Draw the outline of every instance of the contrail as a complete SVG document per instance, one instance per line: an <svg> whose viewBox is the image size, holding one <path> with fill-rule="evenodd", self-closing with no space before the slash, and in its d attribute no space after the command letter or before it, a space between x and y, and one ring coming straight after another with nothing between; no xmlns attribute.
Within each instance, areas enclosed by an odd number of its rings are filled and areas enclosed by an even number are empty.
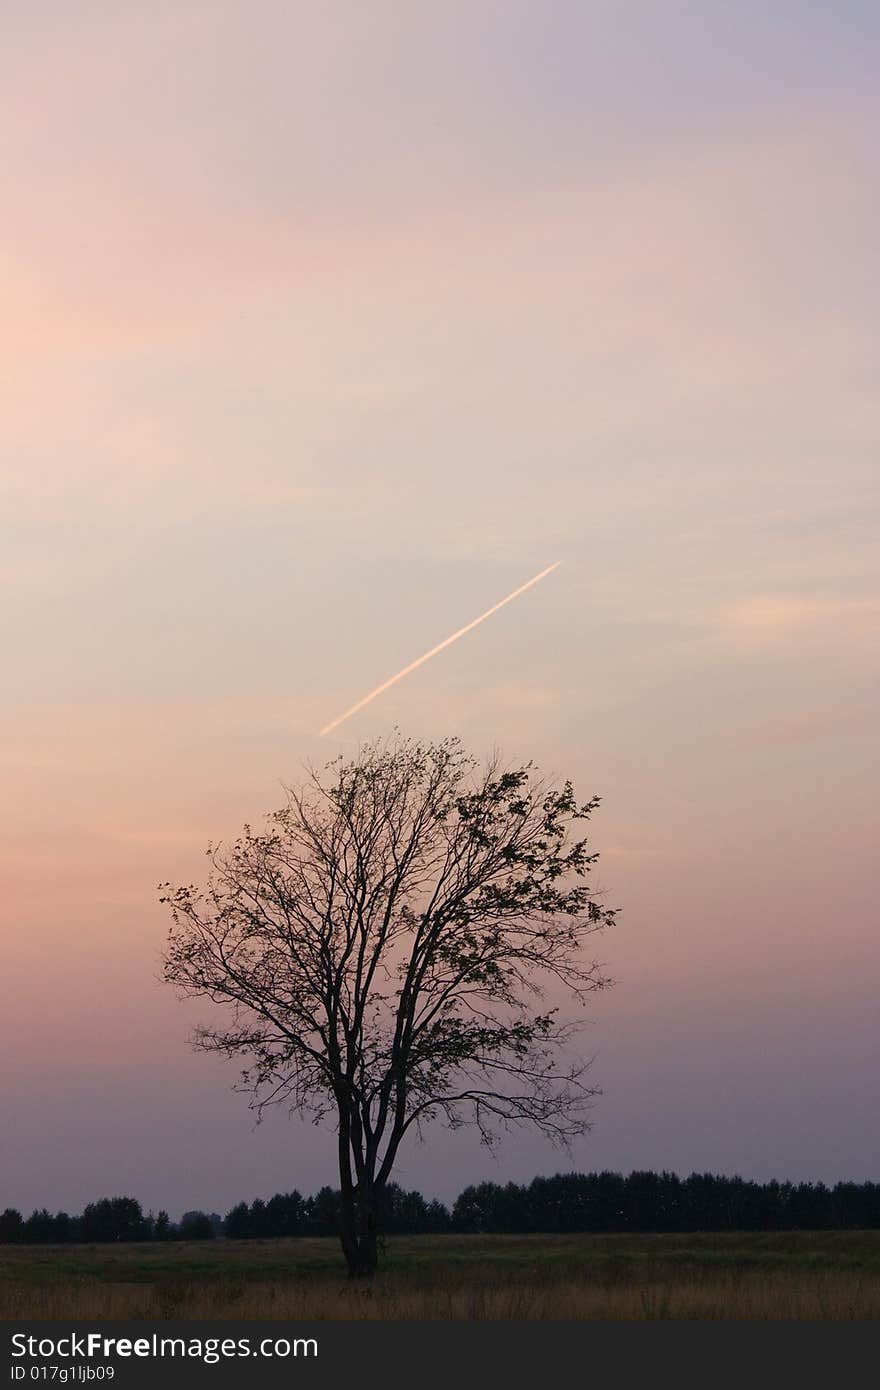
<svg viewBox="0 0 880 1390"><path fill-rule="evenodd" d="M563 562L558 560L518 587L476 618L456 631L378 686L342 714L324 726L320 731L319 737L326 735L399 681L481 623L511 601L543 579Z"/></svg>

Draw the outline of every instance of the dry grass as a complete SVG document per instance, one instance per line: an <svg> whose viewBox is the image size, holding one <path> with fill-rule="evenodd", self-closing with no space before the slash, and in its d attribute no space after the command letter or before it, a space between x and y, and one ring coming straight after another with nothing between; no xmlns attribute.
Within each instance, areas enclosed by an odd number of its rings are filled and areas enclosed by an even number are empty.
<svg viewBox="0 0 880 1390"><path fill-rule="evenodd" d="M403 1237L389 1241L384 1267L371 1286L351 1285L343 1278L336 1242L319 1240L230 1242L142 1246L0 1247L0 1314L3 1318L92 1319L244 1318L253 1319L680 1319L880 1319L880 1232L657 1236Z"/></svg>

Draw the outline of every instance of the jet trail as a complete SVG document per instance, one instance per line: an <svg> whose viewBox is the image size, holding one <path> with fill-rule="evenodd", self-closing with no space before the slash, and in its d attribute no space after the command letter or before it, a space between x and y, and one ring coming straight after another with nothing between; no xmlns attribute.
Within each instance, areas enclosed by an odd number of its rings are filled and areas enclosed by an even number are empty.
<svg viewBox="0 0 880 1390"><path fill-rule="evenodd" d="M406 676L474 628L507 604L543 579L563 562L558 560L518 587L476 618L456 631L378 686L342 714L324 726L320 731L319 737L326 735Z"/></svg>

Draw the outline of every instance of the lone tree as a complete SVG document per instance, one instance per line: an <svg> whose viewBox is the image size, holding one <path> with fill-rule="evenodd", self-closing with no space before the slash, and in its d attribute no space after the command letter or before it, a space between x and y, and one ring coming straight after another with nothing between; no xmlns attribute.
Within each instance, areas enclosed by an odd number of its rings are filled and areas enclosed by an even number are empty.
<svg viewBox="0 0 880 1390"><path fill-rule="evenodd" d="M183 992L228 1006L221 1026L196 1030L195 1047L248 1059L241 1080L258 1112L277 1102L316 1121L331 1115L338 1133L341 1243L351 1276L376 1270L379 1204L404 1136L437 1116L454 1128L471 1119L488 1145L512 1125L531 1124L562 1146L587 1130L593 1088L585 1084L586 1062L570 1058L569 1043L577 1023L546 1004L545 989L562 990L577 1003L609 983L583 949L588 938L613 921L616 911L601 906L584 881L597 858L575 832L599 802L577 803L570 782L556 788L537 778L532 765L505 769L497 755L482 767L453 738L429 745L399 738L367 745L350 761L338 758L286 793L286 804L269 816L262 834L246 826L234 845L208 847L212 867L206 888L161 886L173 916L163 975Z"/></svg>

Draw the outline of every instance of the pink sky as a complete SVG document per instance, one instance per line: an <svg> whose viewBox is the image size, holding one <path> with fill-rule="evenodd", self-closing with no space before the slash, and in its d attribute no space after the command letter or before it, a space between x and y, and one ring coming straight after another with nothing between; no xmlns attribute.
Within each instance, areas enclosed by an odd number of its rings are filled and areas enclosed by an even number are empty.
<svg viewBox="0 0 880 1390"><path fill-rule="evenodd" d="M877 1177L876 696L880 594L877 582L877 12L870 4L703 7L592 3L402 5L165 4L142 10L91 0L73 18L46 4L11 0L0 61L0 105L8 142L0 235L7 272L0 332L0 593L4 670L0 693L3 1116L1 1205L71 1207L122 1189L155 1207L214 1206L331 1178L331 1139L276 1119L254 1134L229 1070L187 1051L192 1017L156 980L166 922L153 890L161 879L201 875L204 846L271 808L301 765L393 727L426 737L455 732L479 755L496 745L604 797L593 826L603 880L623 914L603 953L619 987L601 999L589 1037L602 1099L593 1135L567 1160L530 1138L511 1139L494 1165L468 1136L437 1137L406 1153L400 1180L447 1197L476 1175L522 1178L563 1166L697 1168L806 1178ZM561 569L321 741L316 730L370 689L556 558Z"/></svg>

